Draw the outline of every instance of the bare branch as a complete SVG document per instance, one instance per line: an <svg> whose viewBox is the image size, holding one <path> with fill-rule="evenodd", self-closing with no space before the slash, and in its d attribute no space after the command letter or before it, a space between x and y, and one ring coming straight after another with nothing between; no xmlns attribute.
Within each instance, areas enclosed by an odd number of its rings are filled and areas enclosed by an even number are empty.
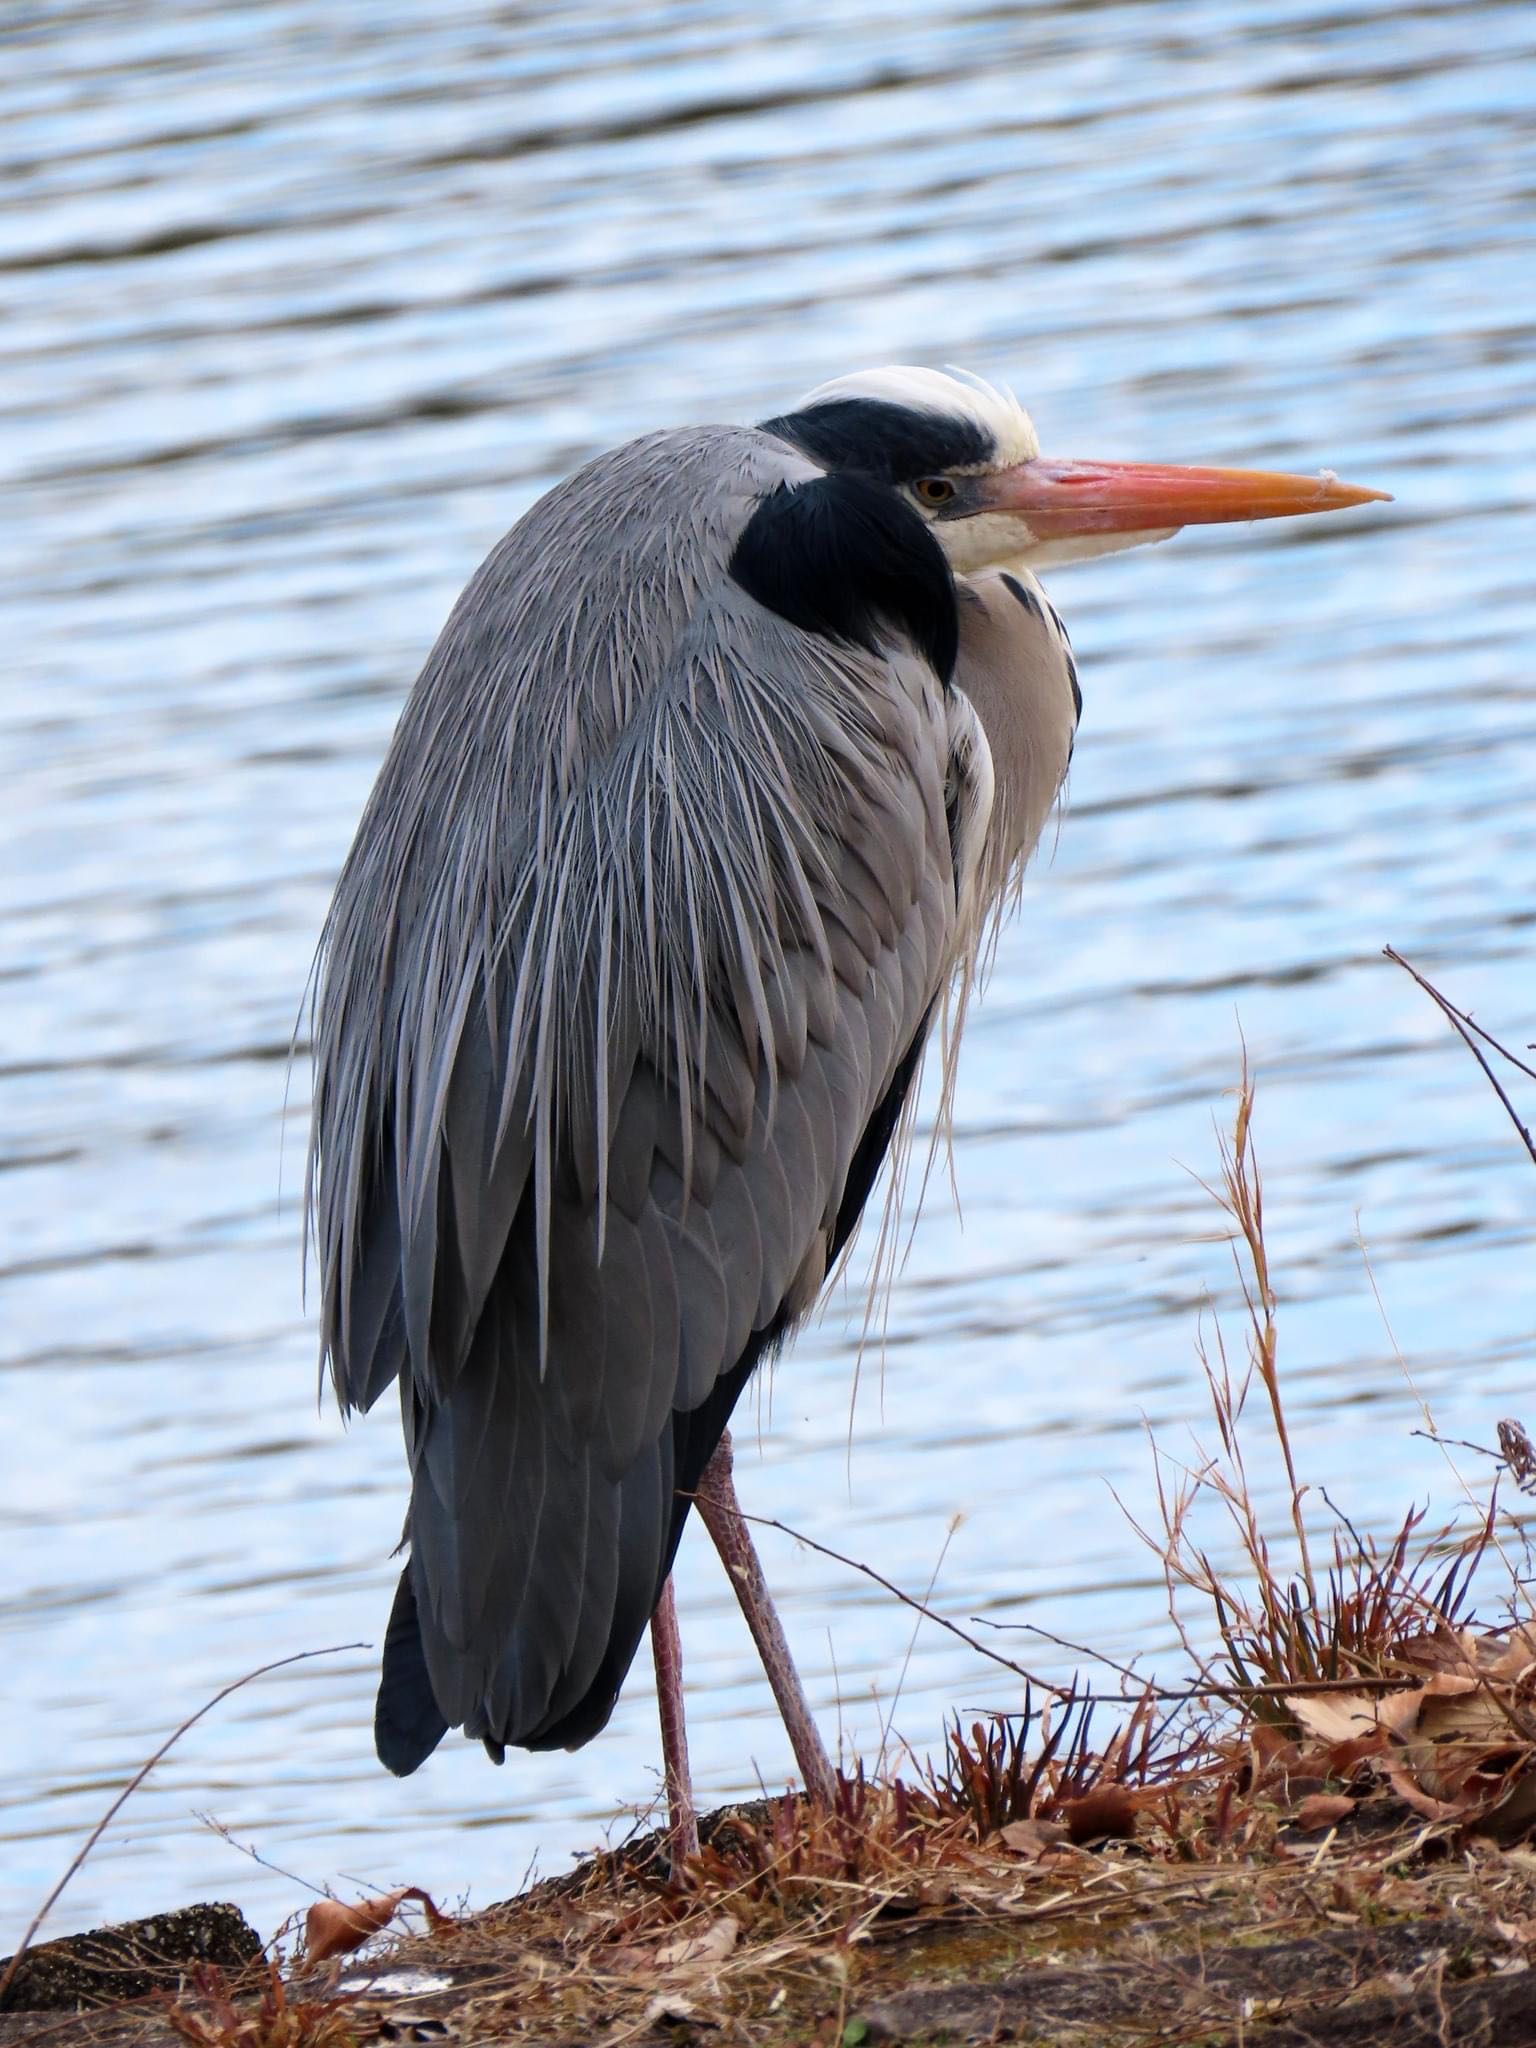
<svg viewBox="0 0 1536 2048"><path fill-rule="evenodd" d="M1462 1038L1480 1066L1519 1135L1530 1157L1536 1163L1536 1143L1476 1040L1480 1038L1520 1071L1535 1080L1536 1072L1450 1001L1406 959L1389 946L1383 949L1385 957L1402 968L1434 1001Z"/></svg>

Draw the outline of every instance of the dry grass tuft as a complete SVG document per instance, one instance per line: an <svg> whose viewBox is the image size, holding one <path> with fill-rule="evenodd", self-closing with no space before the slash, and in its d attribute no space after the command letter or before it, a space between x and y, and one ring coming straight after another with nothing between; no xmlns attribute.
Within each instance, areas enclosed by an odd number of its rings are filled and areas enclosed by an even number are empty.
<svg viewBox="0 0 1536 2048"><path fill-rule="evenodd" d="M1261 1717L1286 1719L1285 1703L1263 1693L1360 1677L1389 1678L1399 1645L1427 1629L1448 1632L1473 1621L1469 1595L1493 1537L1493 1506L1468 1529L1458 1521L1423 1535L1423 1509L1411 1507L1389 1543L1362 1535L1334 1508L1327 1570L1312 1565L1317 1536L1307 1525L1306 1488L1298 1482L1278 1364L1278 1321L1264 1231L1264 1186L1251 1141L1254 1087L1244 1066L1232 1138L1221 1141L1221 1187L1210 1190L1233 1226L1233 1250L1247 1314L1247 1363L1235 1373L1220 1328L1199 1350L1221 1447L1167 1488L1164 1457L1157 1460L1162 1535L1152 1541L1163 1563L1171 1611L1200 1678L1218 1681L1180 1621L1180 1593L1194 1592L1210 1608L1227 1652L1227 1677ZM1256 1383L1262 1389L1290 1491L1291 1567L1276 1565L1276 1541L1262 1526L1247 1473L1245 1413ZM1191 1535L1195 1508L1215 1501L1224 1509L1252 1579L1238 1584Z"/></svg>
<svg viewBox="0 0 1536 2048"><path fill-rule="evenodd" d="M358 2048L351 2012L357 2001L351 1996L295 1995L275 1960L269 1962L259 1990L252 1996L247 1985L236 1989L217 1966L198 1966L191 1974L190 1987L178 1996L160 1994L158 2002L172 2036L192 2048Z"/></svg>
<svg viewBox="0 0 1536 2048"><path fill-rule="evenodd" d="M1340 1822L1373 1798L1450 1829L1459 1842L1474 1834L1512 1843L1536 1824L1536 1625L1516 1617L1500 1628L1479 1628L1473 1601L1485 1565L1507 1556L1500 1541L1497 1487L1446 1525L1426 1531L1424 1510L1410 1509L1389 1541L1365 1536L1326 1498L1333 1526L1325 1539L1307 1525L1306 1488L1298 1481L1278 1364L1278 1322L1263 1229L1263 1186L1252 1144L1253 1087L1245 1068L1231 1140L1222 1142L1222 1183L1211 1191L1229 1218L1247 1317L1247 1358L1235 1373L1218 1326L1214 1349L1201 1348L1220 1447L1168 1484L1166 1457L1158 1456L1160 1531L1146 1536L1162 1559L1170 1607L1201 1689L1232 1704L1236 1714L1214 1743L1219 1754L1248 1756L1242 1791L1273 1798L1294 1817L1300 1799L1315 1823L1324 1797L1346 1802L1328 1810ZM1262 1388L1270 1431L1288 1480L1287 1528L1278 1536L1266 1529L1248 1477L1252 1424L1248 1406L1255 1388ZM1214 1506L1223 1514L1245 1564L1242 1575L1218 1565L1194 1534L1199 1511ZM1209 1606L1223 1650L1219 1668L1199 1652L1182 1616L1190 1593ZM1512 1572L1504 1591L1514 1616L1530 1613L1519 1572ZM1500 1437L1507 1462L1514 1464L1524 1431L1506 1423ZM1326 1539L1328 1563L1314 1563Z"/></svg>
<svg viewBox="0 0 1536 2048"><path fill-rule="evenodd" d="M1167 1457L1157 1454L1159 1534L1142 1533L1162 1559L1172 1615L1200 1683L1245 1696L1259 1717L1285 1721L1285 1689L1391 1677L1399 1647L1427 1630L1449 1632L1473 1622L1470 1593L1494 1536L1493 1504L1467 1528L1461 1519L1425 1534L1423 1509L1410 1508L1388 1542L1362 1536L1332 1504L1327 1566L1314 1566L1319 1534L1309 1529L1304 1503L1309 1490L1298 1479L1279 1371L1277 1310L1264 1235L1262 1181L1252 1143L1253 1085L1244 1064L1232 1139L1221 1139L1221 1184L1209 1191L1228 1218L1249 1329L1244 1369L1234 1372L1219 1324L1212 1349L1202 1338L1199 1347L1220 1446L1169 1486ZM1273 1442L1288 1478L1290 1564L1276 1563L1280 1542L1263 1527L1246 1466L1252 1427L1247 1408L1256 1385L1265 1397ZM1218 1564L1192 1534L1196 1510L1215 1504L1224 1512L1248 1569L1247 1584ZM1214 1671L1183 1625L1181 1596L1192 1592L1212 1612L1225 1652L1225 1672Z"/></svg>
<svg viewBox="0 0 1536 2048"><path fill-rule="evenodd" d="M1028 1686L1024 1706L1018 1714L998 1713L972 1723L968 1734L957 1719L947 1732L944 1760L922 1765L922 1782L937 1814L966 1821L972 1839L980 1843L1021 1821L1061 1822L1074 1842L1123 1831L1118 1827L1094 1830L1093 1818L1126 1812L1135 1794L1182 1775L1195 1760L1191 1749L1174 1745L1154 1711L1156 1695L1148 1688L1101 1748L1093 1740L1094 1720L1103 1700L1074 1690L1047 1700L1037 1714Z"/></svg>

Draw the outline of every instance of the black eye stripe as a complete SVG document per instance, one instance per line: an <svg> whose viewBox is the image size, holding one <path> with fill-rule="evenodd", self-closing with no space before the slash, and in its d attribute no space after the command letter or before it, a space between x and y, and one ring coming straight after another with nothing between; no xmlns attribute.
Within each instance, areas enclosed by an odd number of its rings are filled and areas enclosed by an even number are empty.
<svg viewBox="0 0 1536 2048"><path fill-rule="evenodd" d="M888 401L860 398L831 400L763 422L761 429L793 444L832 471L861 473L889 483L911 483L947 470L983 464L996 459L996 445L990 433L978 422L960 417L926 413Z"/></svg>

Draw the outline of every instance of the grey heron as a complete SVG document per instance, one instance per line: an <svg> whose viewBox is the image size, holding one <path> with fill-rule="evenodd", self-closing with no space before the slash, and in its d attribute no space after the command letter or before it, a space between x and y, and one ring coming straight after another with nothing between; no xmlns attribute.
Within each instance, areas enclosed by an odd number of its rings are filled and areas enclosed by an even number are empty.
<svg viewBox="0 0 1536 2048"><path fill-rule="evenodd" d="M344 1409L363 1410L398 1381L410 1474L409 1551L386 1631L374 1732L383 1763L410 1773L454 1726L502 1753L583 1745L605 1725L652 1616L675 1854L693 1846L670 1567L695 1501L748 1612L811 1793L829 1797L833 1776L788 1659L732 1489L727 1424L745 1385L809 1311L858 1224L882 1165L909 1137L916 1076L931 1037L952 1064L963 1006L987 934L1059 794L1082 702L1067 636L1034 570L1159 539L1185 525L1323 512L1384 495L1316 476L1046 460L1023 408L982 380L903 366L836 379L763 424L656 432L596 458L540 498L494 549L460 596L409 697L341 875L320 948L309 1196L318 1259L322 1348Z"/></svg>

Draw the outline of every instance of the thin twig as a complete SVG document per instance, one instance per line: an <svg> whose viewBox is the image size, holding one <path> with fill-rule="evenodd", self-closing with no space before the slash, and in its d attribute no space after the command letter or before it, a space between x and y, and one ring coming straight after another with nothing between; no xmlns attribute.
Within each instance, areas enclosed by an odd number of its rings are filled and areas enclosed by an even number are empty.
<svg viewBox="0 0 1536 2048"><path fill-rule="evenodd" d="M1408 1432L1411 1437L1423 1439L1441 1447L1448 1445L1469 1449L1500 1464L1506 1463L1496 1449L1465 1439L1445 1437L1436 1429L1415 1428Z"/></svg>
<svg viewBox="0 0 1536 2048"><path fill-rule="evenodd" d="M774 1529L829 1560L862 1574L903 1603L943 1628L986 1659L1063 1703L1126 1707L1126 1695L1086 1693L1049 1681L996 1651L938 1611L931 1608L867 1564L835 1550L777 1518L758 1516L740 1510L741 1519L759 1527ZM1215 1698L1236 1702L1262 1698L1325 1695L1330 1693L1401 1689L1406 1681L1401 1677L1362 1675L1343 1678L1233 1684L1213 1677L1207 1682L1184 1688L1146 1688L1139 1696L1158 1703L1190 1703Z"/></svg>
<svg viewBox="0 0 1536 2048"><path fill-rule="evenodd" d="M891 1702L881 1730L881 1740L877 1769L883 1769L891 1728L910 1666L922 1620L939 1578L949 1548L963 1518L957 1514L950 1519L941 1549L923 1597L924 1611L914 1623Z"/></svg>
<svg viewBox="0 0 1536 2048"><path fill-rule="evenodd" d="M1514 1067L1532 1080L1536 1080L1536 1069L1521 1059L1475 1019L1471 1013L1458 1011L1443 995L1390 946L1383 949L1386 956L1405 968L1432 996L1438 1003L1460 1019L1467 1027Z"/></svg>
<svg viewBox="0 0 1536 2048"><path fill-rule="evenodd" d="M1036 1624L999 1622L983 1616L970 1616L970 1620L976 1625L990 1628L998 1632L1030 1632L1054 1646L1101 1665L1134 1684L1143 1684L1142 1677L1131 1667L1122 1664L1101 1651L1060 1636Z"/></svg>
<svg viewBox="0 0 1536 2048"><path fill-rule="evenodd" d="M264 1664L223 1687L178 1726L151 1755L116 1796L37 1911L0 1979L0 2007L34 1938L46 1918L127 1800L182 1737L199 1721L226 1698L258 1678L305 1660L371 1647L361 1642L299 1652Z"/></svg>
<svg viewBox="0 0 1536 2048"><path fill-rule="evenodd" d="M334 1893L266 1858L251 1844L238 1841L227 1825L208 1812L194 1809L194 1817L239 1853L245 1855L257 1864L321 1899L334 1899Z"/></svg>
<svg viewBox="0 0 1536 2048"><path fill-rule="evenodd" d="M1516 1110L1510 1098L1475 1039L1480 1037L1520 1071L1536 1080L1536 1071L1521 1060L1453 1004L1406 959L1389 946L1383 949L1385 957L1404 969L1431 998L1457 1031L1480 1066L1515 1128L1532 1160L1536 1163L1536 1141Z"/></svg>
<svg viewBox="0 0 1536 2048"><path fill-rule="evenodd" d="M990 1649L960 1626L861 1561L845 1555L795 1529L778 1518L764 1517L737 1510L743 1520L756 1526L775 1529L827 1559L864 1575L903 1604L945 1629L989 1661L999 1665L1056 1698L1066 1700L1070 1695L1069 1691L1031 1673L1015 1662Z"/></svg>

